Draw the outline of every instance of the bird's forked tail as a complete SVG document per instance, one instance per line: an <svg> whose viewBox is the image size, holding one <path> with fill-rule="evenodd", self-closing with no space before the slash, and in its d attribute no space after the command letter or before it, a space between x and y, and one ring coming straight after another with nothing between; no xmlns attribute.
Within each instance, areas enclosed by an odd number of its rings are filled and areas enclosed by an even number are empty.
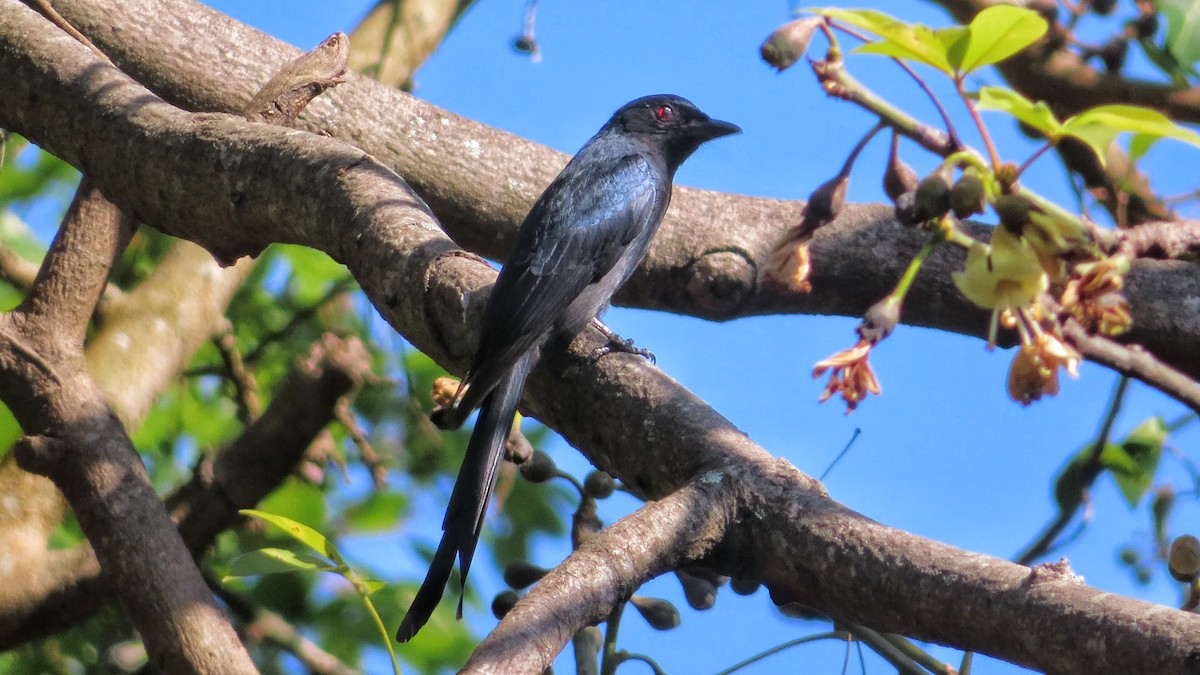
<svg viewBox="0 0 1200 675"><path fill-rule="evenodd" d="M507 438L512 427L523 386L535 359L530 353L519 360L482 403L443 522L443 535L428 572L397 632L396 639L401 643L409 641L425 624L440 601L451 573L456 555L459 561L460 579L464 587L497 477ZM457 612L458 619L462 618L462 600L460 596Z"/></svg>

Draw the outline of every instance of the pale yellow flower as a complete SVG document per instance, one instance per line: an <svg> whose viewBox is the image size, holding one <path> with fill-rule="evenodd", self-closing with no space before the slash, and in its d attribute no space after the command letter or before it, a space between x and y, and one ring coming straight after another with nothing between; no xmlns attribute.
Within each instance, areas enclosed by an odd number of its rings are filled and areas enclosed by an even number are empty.
<svg viewBox="0 0 1200 675"><path fill-rule="evenodd" d="M989 246L976 241L969 249L965 269L952 274L953 281L963 295L975 304L993 311L988 343L994 345L998 316L1004 311L1032 307L1049 286L1048 277L1036 253L1024 239L1013 234L1003 227L996 227Z"/></svg>

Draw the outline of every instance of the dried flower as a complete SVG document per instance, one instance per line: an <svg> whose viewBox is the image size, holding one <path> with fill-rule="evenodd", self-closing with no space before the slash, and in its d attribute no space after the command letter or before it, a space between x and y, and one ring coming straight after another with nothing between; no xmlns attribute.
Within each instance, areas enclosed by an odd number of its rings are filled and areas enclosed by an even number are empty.
<svg viewBox="0 0 1200 675"><path fill-rule="evenodd" d="M443 376L435 379L432 386L432 390L431 394L434 405L438 407L450 407L456 399L458 390L461 386L461 382L455 378Z"/></svg>
<svg viewBox="0 0 1200 675"><path fill-rule="evenodd" d="M786 236L775 248L770 255L765 274L765 282L794 292L807 293L812 289L808 278L811 271L811 258L807 241L799 241Z"/></svg>
<svg viewBox="0 0 1200 675"><path fill-rule="evenodd" d="M840 394L847 405L846 414L852 412L867 394L881 394L881 387L868 362L868 357L873 344L868 339L860 339L854 347L837 353L814 365L813 374L814 379L821 377L826 371L831 371L829 380L819 400L823 402L829 399L835 394Z"/></svg>
<svg viewBox="0 0 1200 675"><path fill-rule="evenodd" d="M1024 405L1028 405L1046 395L1055 395L1059 392L1058 369L1063 368L1071 377L1077 377L1078 367L1081 360L1079 353L1050 333L1041 332L1032 341L1021 345L1014 359L1009 373L1008 384L1009 395L1016 401Z"/></svg>
<svg viewBox="0 0 1200 675"><path fill-rule="evenodd" d="M1128 331L1133 325L1128 303L1121 293L1124 281L1124 274L1128 271L1129 261L1121 255L1075 266L1073 277L1067 282L1061 301L1063 308L1089 331L1112 337Z"/></svg>

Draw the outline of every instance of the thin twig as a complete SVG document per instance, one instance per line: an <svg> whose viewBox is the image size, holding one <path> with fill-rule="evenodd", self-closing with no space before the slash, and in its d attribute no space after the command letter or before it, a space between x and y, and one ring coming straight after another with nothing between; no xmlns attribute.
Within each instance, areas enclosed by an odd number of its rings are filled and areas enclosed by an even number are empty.
<svg viewBox="0 0 1200 675"><path fill-rule="evenodd" d="M1086 491L1103 471L1100 461L1101 453L1107 444L1116 418L1122 406L1130 380L1128 376L1122 376L1114 390L1108 409L1082 471L1079 488ZM1028 565L1048 552L1054 545L1055 540L1071 521L1084 501L1082 498L1071 503L1070 508L1062 509L1060 504L1060 512L1041 534L1020 554L1013 560L1019 564Z"/></svg>
<svg viewBox="0 0 1200 675"><path fill-rule="evenodd" d="M67 21L47 0L33 0L33 5L47 18L65 32L88 48L101 60L110 66L114 65L107 55L102 51L88 38Z"/></svg>
<svg viewBox="0 0 1200 675"><path fill-rule="evenodd" d="M239 420L245 425L251 423L261 415L262 409L256 379L246 366L241 354L236 345L236 339L232 331L232 326L227 324L222 332L213 338L212 342L221 356L224 366L224 374L234 384Z"/></svg>

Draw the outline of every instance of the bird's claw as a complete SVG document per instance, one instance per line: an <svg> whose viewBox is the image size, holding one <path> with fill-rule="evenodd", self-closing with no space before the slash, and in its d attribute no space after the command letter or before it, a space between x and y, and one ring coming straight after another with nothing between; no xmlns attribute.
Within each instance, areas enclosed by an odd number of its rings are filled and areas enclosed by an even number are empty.
<svg viewBox="0 0 1200 675"><path fill-rule="evenodd" d="M623 339L615 336L611 338L607 344L596 349L591 355L592 360L595 361L610 353L627 353L640 356L648 360L652 365L656 365L656 357L649 349L640 348L634 347L634 339Z"/></svg>

